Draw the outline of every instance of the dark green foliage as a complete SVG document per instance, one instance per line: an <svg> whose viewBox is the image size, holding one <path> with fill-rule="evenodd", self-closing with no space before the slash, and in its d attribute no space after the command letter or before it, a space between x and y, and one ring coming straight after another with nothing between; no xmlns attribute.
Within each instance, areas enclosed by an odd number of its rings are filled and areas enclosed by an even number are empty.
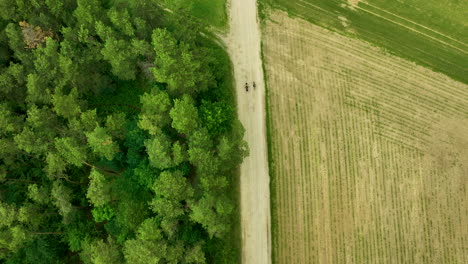
<svg viewBox="0 0 468 264"><path fill-rule="evenodd" d="M164 169L171 168L173 165L171 154L172 149L171 148L171 140L166 134L160 134L152 138L145 141L145 145L149 160L151 166L158 169Z"/></svg>
<svg viewBox="0 0 468 264"><path fill-rule="evenodd" d="M164 29L154 29L152 36L152 44L156 53L156 57L154 62L155 66L152 71L156 80L167 84L168 89L171 94L176 95L188 94L193 95L199 92L205 91L214 81L213 75L209 68L211 58L205 53L203 48L196 48L184 42L180 42L168 31Z"/></svg>
<svg viewBox="0 0 468 264"><path fill-rule="evenodd" d="M119 149L118 144L114 141L106 128L102 127L97 127L91 132L86 133L87 139L88 139L88 143L92 150L97 154L109 160L112 160Z"/></svg>
<svg viewBox="0 0 468 264"><path fill-rule="evenodd" d="M99 240L90 241L88 240L84 241L83 250L80 254L84 263L99 264L103 264L114 263L116 264L123 263L123 257L119 246L112 237L108 237L107 241Z"/></svg>
<svg viewBox="0 0 468 264"><path fill-rule="evenodd" d="M133 119L126 123L126 129L127 133L125 138L124 145L127 149L126 157L126 161L129 167L133 168L139 165L145 158L145 150L144 143L148 136L145 132L138 127L136 119Z"/></svg>
<svg viewBox="0 0 468 264"><path fill-rule="evenodd" d="M195 108L195 103L193 99L188 95L184 95L181 99L174 99L174 106L170 112L170 116L172 119L172 127L176 129L181 134L189 135L198 128L200 122L199 120L198 111L196 107Z"/></svg>
<svg viewBox="0 0 468 264"><path fill-rule="evenodd" d="M218 246L224 252L233 245L228 240L235 205L230 194L237 167L247 153L242 128L236 120L230 89L230 71L228 59L214 43L200 34L204 27L181 8L172 13L162 11L157 0L136 1L66 0L0 1L0 263L220 263L221 256L211 249L212 237L220 237Z"/></svg>
<svg viewBox="0 0 468 264"><path fill-rule="evenodd" d="M212 137L216 137L227 132L231 129L231 123L235 116L235 110L233 106L221 101L213 103L202 99L202 103L200 107L200 116L203 123L207 128L209 132Z"/></svg>
<svg viewBox="0 0 468 264"><path fill-rule="evenodd" d="M63 242L68 244L70 251L77 252L81 250L83 246L83 243L88 237L97 235L94 223L86 218L84 214L77 214L74 222L64 227L65 231L66 231L64 237L62 238Z"/></svg>
<svg viewBox="0 0 468 264"><path fill-rule="evenodd" d="M154 181L159 174L159 170L152 168L149 164L149 162L146 158L139 163L137 167L133 170L133 175L132 175L137 183L149 189L153 186Z"/></svg>
<svg viewBox="0 0 468 264"><path fill-rule="evenodd" d="M57 240L52 237L38 237L26 245L7 261L6 263L11 264L15 263L22 264L52 264L50 263L59 264L64 264L68 262L63 257L64 245Z"/></svg>
<svg viewBox="0 0 468 264"><path fill-rule="evenodd" d="M99 222L108 221L115 215L113 208L108 205L104 205L106 206L97 207L93 208L92 213L95 222Z"/></svg>
<svg viewBox="0 0 468 264"><path fill-rule="evenodd" d="M164 127L170 123L170 117L168 114L172 104L169 95L164 91L160 91L157 87L153 87L151 93L146 93L142 95L140 99L142 106L140 117L140 120L138 124L140 128L146 130L150 135L155 135L161 132Z"/></svg>

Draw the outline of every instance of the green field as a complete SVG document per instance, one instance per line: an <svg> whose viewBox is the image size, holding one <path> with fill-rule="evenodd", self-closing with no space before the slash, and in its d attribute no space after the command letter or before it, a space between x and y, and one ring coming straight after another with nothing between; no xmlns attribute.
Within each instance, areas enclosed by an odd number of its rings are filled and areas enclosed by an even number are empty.
<svg viewBox="0 0 468 264"><path fill-rule="evenodd" d="M341 33L367 41L373 44L384 48L389 52L445 74L456 80L468 83L468 28L466 14L468 7L468 1L450 0L435 1L409 0L403 1L371 0L352 5L342 0L264 0L267 4L286 11L291 15L299 16L313 23Z"/></svg>
<svg viewBox="0 0 468 264"><path fill-rule="evenodd" d="M215 29L222 30L226 29L227 25L226 0L181 0L182 6L189 9L191 14L205 23L210 26L214 27ZM160 2L166 2L164 5L172 9L172 5L178 5L179 2L171 0L164 0ZM119 3L132 1L134 0L113 0L114 3Z"/></svg>
<svg viewBox="0 0 468 264"><path fill-rule="evenodd" d="M213 26L218 29L224 29L227 25L226 2L225 0L193 0L193 7L192 11L194 16L198 17L209 25Z"/></svg>
<svg viewBox="0 0 468 264"><path fill-rule="evenodd" d="M291 18L284 12L275 10L263 26L263 53L268 86L267 92L268 134L272 224L272 251L273 263L283 264L296 263L425 263L468 264L467 244L468 197L468 86L406 60L390 55L366 42L338 34L300 19Z"/></svg>

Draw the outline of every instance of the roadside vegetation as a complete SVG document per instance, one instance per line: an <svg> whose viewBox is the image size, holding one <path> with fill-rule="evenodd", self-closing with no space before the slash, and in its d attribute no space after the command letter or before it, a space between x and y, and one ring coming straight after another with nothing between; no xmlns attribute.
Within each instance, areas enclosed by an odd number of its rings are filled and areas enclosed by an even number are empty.
<svg viewBox="0 0 468 264"><path fill-rule="evenodd" d="M448 0L418 0L398 1L376 0L361 1L357 0L261 0L264 18L270 7L280 9L292 15L301 17L310 22L348 36L361 39L383 48L388 52L400 57L408 59L435 71L443 73L452 78L468 84L468 26L466 18L466 10L468 10L468 1Z"/></svg>
<svg viewBox="0 0 468 264"><path fill-rule="evenodd" d="M227 25L226 0L193 0L193 10L192 12L194 16L200 19L205 21L209 25L211 25L218 29L226 29Z"/></svg>
<svg viewBox="0 0 468 264"><path fill-rule="evenodd" d="M187 10L195 17L207 25L212 27L212 29L223 31L227 30L228 23L228 19L226 11L226 0L162 0L168 8L172 8L175 6L183 6Z"/></svg>
<svg viewBox="0 0 468 264"><path fill-rule="evenodd" d="M199 33L205 31L199 20L193 17L189 10L175 6L171 12L164 11L156 0L137 1L55 0L16 1L0 0L0 263L20 263L114 263L239 263L237 188L238 167L248 151L243 139L244 129L237 119L232 89L230 61L223 49Z"/></svg>

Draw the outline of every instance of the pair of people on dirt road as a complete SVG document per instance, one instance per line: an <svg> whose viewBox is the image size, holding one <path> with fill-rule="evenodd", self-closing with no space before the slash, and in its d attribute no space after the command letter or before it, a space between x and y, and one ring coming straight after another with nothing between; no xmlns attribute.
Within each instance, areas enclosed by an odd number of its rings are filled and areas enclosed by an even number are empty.
<svg viewBox="0 0 468 264"><path fill-rule="evenodd" d="M249 87L247 82L246 81L245 86L246 92L248 92ZM255 90L256 86L256 85L254 81L253 83L253 87Z"/></svg>

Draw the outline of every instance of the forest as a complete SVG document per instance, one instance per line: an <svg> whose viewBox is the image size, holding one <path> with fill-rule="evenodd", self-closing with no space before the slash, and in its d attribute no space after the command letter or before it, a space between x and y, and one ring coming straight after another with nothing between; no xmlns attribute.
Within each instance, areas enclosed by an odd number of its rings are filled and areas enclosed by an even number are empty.
<svg viewBox="0 0 468 264"><path fill-rule="evenodd" d="M235 237L238 212L236 185L239 165L248 154L248 147L243 138L244 130L237 118L233 92L230 61L224 50L205 31L206 25L192 16L189 10L174 0L169 11L161 0L129 1L89 0L0 0L0 263L48 263L142 264L173 263L239 263L239 243Z"/></svg>

